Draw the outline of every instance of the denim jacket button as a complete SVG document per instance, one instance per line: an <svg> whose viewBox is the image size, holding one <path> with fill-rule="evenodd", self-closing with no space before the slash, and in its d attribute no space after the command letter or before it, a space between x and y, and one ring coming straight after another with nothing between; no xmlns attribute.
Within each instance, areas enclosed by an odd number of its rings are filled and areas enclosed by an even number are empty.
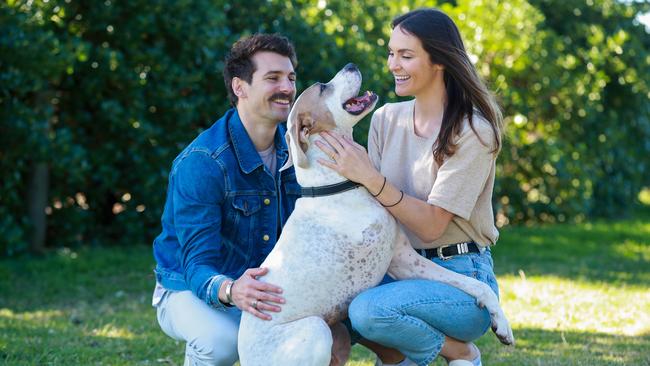
<svg viewBox="0 0 650 366"><path fill-rule="evenodd" d="M265 205L269 205L271 203L270 199L266 198L265 198L263 202Z"/></svg>
<svg viewBox="0 0 650 366"><path fill-rule="evenodd" d="M269 235L265 234L264 236L263 234L263 240L265 241L269 241L270 238Z"/></svg>

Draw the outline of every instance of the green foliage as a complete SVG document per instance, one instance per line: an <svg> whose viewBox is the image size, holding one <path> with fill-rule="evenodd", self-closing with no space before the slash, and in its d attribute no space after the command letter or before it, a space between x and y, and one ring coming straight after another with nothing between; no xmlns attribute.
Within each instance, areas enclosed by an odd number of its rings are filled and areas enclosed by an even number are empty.
<svg viewBox="0 0 650 366"><path fill-rule="evenodd" d="M223 57L231 44L243 35L259 32L281 32L295 42L299 58L299 91L315 81L326 81L347 62L358 63L365 77L364 87L376 91L384 102L395 101L392 78L385 65L391 18L410 9L432 5L431 1L298 0L233 2L223 0L102 2L91 4L76 0L15 0L0 3L0 160L3 184L0 190L0 253L9 254L24 250L31 229L25 204L29 179L35 164L45 162L49 166L50 178L47 237L49 246L92 244L106 239L126 243L150 241L158 231L169 165L180 149L229 107L221 75ZM564 1L552 0L460 0L436 2L456 20L478 69L500 100L507 120L506 139L499 161L495 201L499 225L535 221L579 221L589 216L619 216L628 214L641 188L650 186L650 168L646 157L650 152L650 36L633 18L640 12L650 10L648 3L607 0ZM369 121L367 117L354 132L357 140L365 144Z"/></svg>
<svg viewBox="0 0 650 366"><path fill-rule="evenodd" d="M647 142L650 138L650 38L643 26L635 23L634 18L639 12L648 10L648 4L624 3L611 0L577 2L548 0L530 2L544 18L537 26L536 39L529 47L524 71L504 77L514 86L504 93L504 103L510 123L508 130L509 144L504 150L499 193L502 197L501 210L520 220L539 218L549 220L584 219L585 215L616 217L629 214L640 190L650 182L647 159L650 149ZM525 199L513 200L510 194L518 188Z"/></svg>
<svg viewBox="0 0 650 366"><path fill-rule="evenodd" d="M149 240L161 213L168 166L179 149L195 135L197 130L208 125L224 106L225 94L219 65L226 50L227 29L223 28L224 14L210 1L170 1L153 6L147 1L115 2L108 1L90 6L82 2L50 1L17 3L0 5L7 32L2 31L2 79L9 81L2 84L3 143L11 148L2 151L3 172L14 172L0 194L3 202L0 228L24 227L9 238L5 235L0 240L0 248L9 253L20 248L25 235L24 189L29 170L35 161L46 161L50 168L51 181L47 239L54 245L72 245L110 238L126 242Z"/></svg>

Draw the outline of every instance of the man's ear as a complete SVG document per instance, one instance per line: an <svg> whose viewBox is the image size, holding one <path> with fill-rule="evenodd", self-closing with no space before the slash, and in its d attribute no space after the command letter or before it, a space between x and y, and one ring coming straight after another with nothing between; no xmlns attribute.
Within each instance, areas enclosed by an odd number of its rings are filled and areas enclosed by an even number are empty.
<svg viewBox="0 0 650 366"><path fill-rule="evenodd" d="M231 86L235 95L239 98L247 98L246 89L244 85L244 84L248 84L242 79L238 77L234 77L231 81Z"/></svg>

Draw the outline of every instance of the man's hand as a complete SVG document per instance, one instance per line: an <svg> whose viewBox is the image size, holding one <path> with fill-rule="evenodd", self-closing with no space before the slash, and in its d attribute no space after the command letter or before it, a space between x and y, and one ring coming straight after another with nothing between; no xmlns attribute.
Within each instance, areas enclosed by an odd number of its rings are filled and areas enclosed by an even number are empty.
<svg viewBox="0 0 650 366"><path fill-rule="evenodd" d="M241 277L236 280L232 286L231 291L233 303L240 309L248 312L264 320L272 320L271 316L262 311L281 312L281 307L274 304L285 304L284 298L278 295L282 293L282 288L258 280L257 277L264 275L269 272L267 268L250 268L243 273Z"/></svg>

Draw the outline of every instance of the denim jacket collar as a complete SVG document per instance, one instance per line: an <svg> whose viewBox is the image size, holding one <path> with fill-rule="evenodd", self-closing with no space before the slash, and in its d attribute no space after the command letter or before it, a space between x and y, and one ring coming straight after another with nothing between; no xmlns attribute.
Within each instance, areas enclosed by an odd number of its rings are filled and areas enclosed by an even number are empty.
<svg viewBox="0 0 650 366"><path fill-rule="evenodd" d="M241 169L245 174L249 174L264 164L244 126L236 109L232 109L231 117L228 120L228 130L234 151ZM282 166L288 157L287 147L283 137L286 128L283 124L279 124L274 137L274 142L276 149L276 155L278 158L278 166Z"/></svg>

